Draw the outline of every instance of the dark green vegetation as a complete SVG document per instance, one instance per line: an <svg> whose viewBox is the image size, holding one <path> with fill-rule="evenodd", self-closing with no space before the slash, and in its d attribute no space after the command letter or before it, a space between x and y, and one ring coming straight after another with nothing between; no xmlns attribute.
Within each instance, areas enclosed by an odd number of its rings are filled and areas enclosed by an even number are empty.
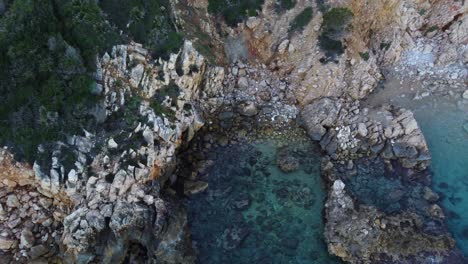
<svg viewBox="0 0 468 264"><path fill-rule="evenodd" d="M62 0L13 0L7 2L5 14L0 18L0 102L0 144L13 146L18 159L35 160L38 144L51 142L64 139L66 134L79 133L83 128L92 131L96 129L96 123L90 113L99 97L98 84L95 79L95 58L110 50L113 45L126 42L131 39L149 45L154 55L164 56L169 52L178 50L182 41L182 36L178 34L171 20L168 1L133 0L128 1ZM124 37L119 34L120 30L124 31Z"/></svg>
<svg viewBox="0 0 468 264"><path fill-rule="evenodd" d="M65 129L78 130L80 121L84 116L82 109L96 98L90 92L97 85L93 77L95 55L119 41L119 36L103 18L100 10L94 1L52 1L15 0L11 5L8 11L0 20L0 100L0 144L5 145L16 145L18 157L32 161L39 143L62 138Z"/></svg>
<svg viewBox="0 0 468 264"><path fill-rule="evenodd" d="M209 0L208 11L213 14L220 16L225 20L226 24L232 27L236 26L237 24L241 22L248 17L257 15L257 11L260 10L265 0Z"/></svg>
<svg viewBox="0 0 468 264"><path fill-rule="evenodd" d="M177 32L171 16L170 8L170 4L168 0L101 0L99 5L106 14L109 20L129 36L129 38L143 44L151 50L154 57L165 57L171 52L176 52L181 46L183 39L182 35Z"/></svg>
<svg viewBox="0 0 468 264"><path fill-rule="evenodd" d="M292 22L291 22L289 30L290 32L298 30L303 30L306 25L311 21L313 15L313 11L312 7L306 7L302 12L298 14Z"/></svg>
<svg viewBox="0 0 468 264"><path fill-rule="evenodd" d="M292 9L296 4L296 0L277 0L275 6L277 12L281 12Z"/></svg>
<svg viewBox="0 0 468 264"><path fill-rule="evenodd" d="M359 54L363 60L364 59L366 62L370 57L369 52L360 52Z"/></svg>
<svg viewBox="0 0 468 264"><path fill-rule="evenodd" d="M318 8L318 10L322 12L323 13L325 13L330 8L328 4L324 3L327 1L325 0L316 0L316 4Z"/></svg>
<svg viewBox="0 0 468 264"><path fill-rule="evenodd" d="M382 42L379 47L380 47L381 50L388 50L390 47L391 46L391 42Z"/></svg>
<svg viewBox="0 0 468 264"><path fill-rule="evenodd" d="M440 29L439 28L437 25L434 25L430 27L426 30L426 33L429 33Z"/></svg>
<svg viewBox="0 0 468 264"><path fill-rule="evenodd" d="M323 14L323 22L319 39L319 46L325 51L326 57L324 60L327 61L336 57L342 54L345 48L342 42L345 35L349 30L351 22L353 15L349 9L345 8L333 8Z"/></svg>
<svg viewBox="0 0 468 264"><path fill-rule="evenodd" d="M180 94L180 87L172 81L169 85L165 86L159 90L157 92L153 99L151 100L150 105L154 110L157 115L163 115L171 119L175 119L175 112L171 108L164 105L163 102L169 97L172 107L177 107L176 102L177 102L177 98Z"/></svg>

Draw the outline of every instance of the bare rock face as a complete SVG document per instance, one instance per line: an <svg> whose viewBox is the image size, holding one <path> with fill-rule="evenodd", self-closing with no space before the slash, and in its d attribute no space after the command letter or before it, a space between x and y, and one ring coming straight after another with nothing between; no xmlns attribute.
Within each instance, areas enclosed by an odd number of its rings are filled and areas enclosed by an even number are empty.
<svg viewBox="0 0 468 264"><path fill-rule="evenodd" d="M222 70L207 70L206 60L192 46L192 42L186 42L179 54L172 54L168 61L159 60L156 64L148 55L148 51L138 44L123 45L114 47L111 54L105 54L97 63L97 81L103 88L95 91L105 98L98 106L100 112L95 116L103 126L96 131L85 131L80 135L71 135L66 142L59 142L52 154L52 158L42 157L34 163L33 168L13 163L11 155L2 149L0 160L3 183L0 183L2 209L0 220L0 229L12 231L2 233L0 242L2 249L15 255L21 255L22 261L61 255L68 263L121 263L125 258L138 259L140 253L146 259L160 263L191 263L195 261L188 235L186 213L182 205L169 194L162 194L161 189L174 170L176 149L182 144L192 139L196 131L202 127L204 122L199 113L199 107L209 109L217 107L200 98L202 85L206 85L206 91L212 90L216 82L202 83L208 74L212 80L223 79ZM29 188L24 186L34 186L39 192L24 193ZM74 160L64 162L64 156ZM45 209L52 210L44 214Z"/></svg>
<svg viewBox="0 0 468 264"><path fill-rule="evenodd" d="M239 110L238 110L240 114L247 117L251 117L256 115L258 114L258 110L256 105L252 102L247 102L245 103L244 103L239 106Z"/></svg>
<svg viewBox="0 0 468 264"><path fill-rule="evenodd" d="M328 128L332 127L334 125L341 107L341 103L332 99L328 98L323 98L305 106L301 112L301 119L311 139L319 141L325 134Z"/></svg>
<svg viewBox="0 0 468 264"><path fill-rule="evenodd" d="M93 177L83 172L78 172L77 179L87 179L76 184L75 192L86 193L85 199L77 200L75 206L76 210L65 218L63 240L69 260L85 263L92 261L107 263L121 262L125 257L133 254L128 248L139 247L148 255L144 258L164 263L192 263L194 259L188 239L185 211L177 201L169 196L162 196L160 190L173 171L175 163L175 152L179 145L192 138L194 133L204 124L195 109L206 66L204 58L195 51L190 42L186 42L179 54L173 54L168 61L160 61L158 65L150 63L147 51L137 44L115 47L111 55L106 55L99 61L102 69L107 117L126 110L132 101L137 103L135 110L129 114L138 116L139 122L130 123L130 127L121 127L120 130L125 136L109 134L109 138L102 140L107 143L92 159L90 166L95 173Z"/></svg>
<svg viewBox="0 0 468 264"><path fill-rule="evenodd" d="M429 165L430 159L429 151L423 135L411 111L404 109L389 108L361 109L358 102L354 103L346 103L341 99L324 98L313 102L302 109L301 114L301 120L311 139L319 141L322 147L332 158L337 159L356 156L360 153L365 156L369 153L380 155L387 159L399 159L405 168L413 168L417 170L423 170Z"/></svg>

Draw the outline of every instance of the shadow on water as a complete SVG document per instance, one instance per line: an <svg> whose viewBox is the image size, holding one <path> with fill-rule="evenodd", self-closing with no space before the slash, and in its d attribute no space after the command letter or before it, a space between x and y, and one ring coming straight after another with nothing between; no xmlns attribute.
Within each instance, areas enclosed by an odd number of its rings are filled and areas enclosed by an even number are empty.
<svg viewBox="0 0 468 264"><path fill-rule="evenodd" d="M233 146L216 148L212 156L214 164L202 179L209 182L209 189L186 200L194 245L199 254L199 263L341 263L329 255L323 239L323 206L326 194L320 175L320 150L315 144L289 141L288 146L299 160L299 169L286 174L276 166L276 154L279 143L272 141L262 141L251 144L241 143Z"/></svg>

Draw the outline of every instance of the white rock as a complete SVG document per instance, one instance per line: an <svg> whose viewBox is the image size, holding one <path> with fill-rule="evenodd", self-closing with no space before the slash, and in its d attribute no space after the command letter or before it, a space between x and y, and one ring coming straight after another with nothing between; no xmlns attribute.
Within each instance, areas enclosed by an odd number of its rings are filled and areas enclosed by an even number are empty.
<svg viewBox="0 0 468 264"><path fill-rule="evenodd" d="M286 50L288 47L289 43L289 39L284 39L286 40L282 41L278 47L278 52L281 54L283 54Z"/></svg>
<svg viewBox="0 0 468 264"><path fill-rule="evenodd" d="M12 194L7 197L7 201L6 203L8 207L14 207L19 208L21 206L19 200L15 194Z"/></svg>
<svg viewBox="0 0 468 264"><path fill-rule="evenodd" d="M119 146L118 145L113 138L110 138L108 141L108 147L111 149L115 149Z"/></svg>
<svg viewBox="0 0 468 264"><path fill-rule="evenodd" d="M366 125L363 123L359 123L358 126L358 134L362 136L362 137L366 137L368 133L368 131Z"/></svg>
<svg viewBox="0 0 468 264"><path fill-rule="evenodd" d="M71 169L69 173L68 174L68 182L75 184L77 181L77 175L75 169Z"/></svg>
<svg viewBox="0 0 468 264"><path fill-rule="evenodd" d="M340 180L336 180L336 182L335 180L332 188L334 192L338 194L338 193L342 193L342 192L344 189L345 188L345 184Z"/></svg>
<svg viewBox="0 0 468 264"><path fill-rule="evenodd" d="M259 19L256 17L249 17L249 18L246 23L247 27L251 29L256 28L260 23L260 19Z"/></svg>
<svg viewBox="0 0 468 264"><path fill-rule="evenodd" d="M468 89L464 91L462 95L462 96L464 99L468 99Z"/></svg>
<svg viewBox="0 0 468 264"><path fill-rule="evenodd" d="M25 229L23 230L22 230L20 238L20 247L25 248L30 248L35 245L34 244L35 239L33 234L32 233L29 229Z"/></svg>

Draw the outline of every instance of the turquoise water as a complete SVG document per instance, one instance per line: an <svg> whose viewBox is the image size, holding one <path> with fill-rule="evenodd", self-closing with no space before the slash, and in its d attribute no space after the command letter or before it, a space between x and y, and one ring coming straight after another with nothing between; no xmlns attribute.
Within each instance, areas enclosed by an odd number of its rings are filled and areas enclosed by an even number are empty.
<svg viewBox="0 0 468 264"><path fill-rule="evenodd" d="M343 177L352 195L361 202L368 205L372 205L389 214L396 213L408 210L418 213L423 216L426 216L425 208L430 204L423 198L424 192L424 184L407 180L398 173L398 170L392 172L388 171L382 159L377 158L375 159L361 159L355 161L356 169L356 174Z"/></svg>
<svg viewBox="0 0 468 264"><path fill-rule="evenodd" d="M432 155L432 162L431 169L433 173L433 185L435 190L442 194L442 203L446 212L448 225L459 246L464 253L465 257L468 256L468 132L464 131L463 126L468 123L468 111L456 107L455 103L438 101L437 104L431 103L422 104L414 108L415 116L419 123L427 141Z"/></svg>
<svg viewBox="0 0 468 264"><path fill-rule="evenodd" d="M209 187L206 191L191 198L187 201L193 241L199 257L199 263L207 264L214 263L340 263L328 254L323 238L323 206L326 194L320 175L320 164L319 149L311 143L297 142L288 142L289 147L300 161L299 169L290 173L283 173L276 165L276 154L278 143L271 141L262 141L254 144L240 144L214 150L214 164L203 180L209 181Z"/></svg>

